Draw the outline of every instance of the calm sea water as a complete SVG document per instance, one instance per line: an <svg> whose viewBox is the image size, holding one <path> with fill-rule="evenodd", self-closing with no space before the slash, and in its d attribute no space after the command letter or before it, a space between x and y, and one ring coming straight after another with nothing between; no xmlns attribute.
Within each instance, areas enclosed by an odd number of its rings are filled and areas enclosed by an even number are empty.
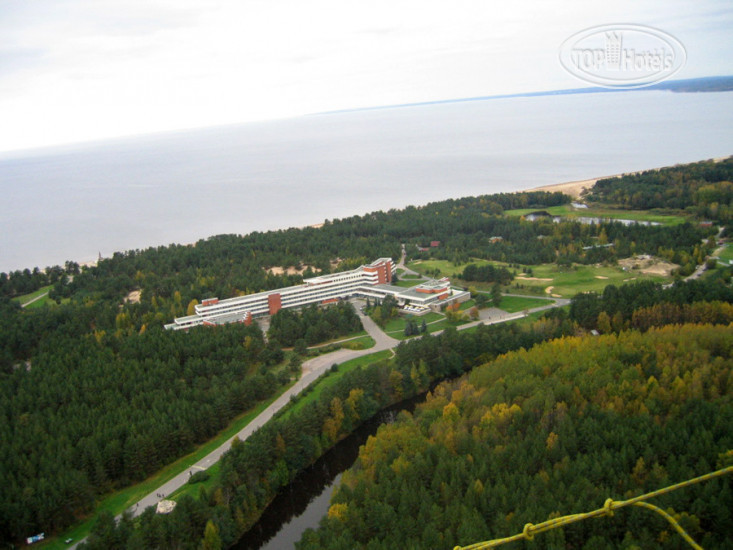
<svg viewBox="0 0 733 550"><path fill-rule="evenodd" d="M61 264L67 260L86 261L118 251L172 243L186 243L220 233L240 233L314 224L330 219L454 197L517 190L733 154L733 92L680 94L659 91L630 92L500 99L309 116L301 118L156 135L20 154L0 153L0 271Z"/></svg>

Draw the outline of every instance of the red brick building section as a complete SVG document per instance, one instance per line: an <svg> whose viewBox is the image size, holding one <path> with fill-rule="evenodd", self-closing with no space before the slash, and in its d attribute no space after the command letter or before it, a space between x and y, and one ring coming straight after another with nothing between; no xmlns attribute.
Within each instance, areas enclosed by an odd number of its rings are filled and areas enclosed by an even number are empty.
<svg viewBox="0 0 733 550"><path fill-rule="evenodd" d="M274 293L269 295L268 296L268 300L269 314L273 315L281 309L282 305L281 294L279 293Z"/></svg>
<svg viewBox="0 0 733 550"><path fill-rule="evenodd" d="M365 267L363 271L370 273L377 273L378 280L378 284L387 284L391 282L392 272L392 262L389 260L375 266Z"/></svg>

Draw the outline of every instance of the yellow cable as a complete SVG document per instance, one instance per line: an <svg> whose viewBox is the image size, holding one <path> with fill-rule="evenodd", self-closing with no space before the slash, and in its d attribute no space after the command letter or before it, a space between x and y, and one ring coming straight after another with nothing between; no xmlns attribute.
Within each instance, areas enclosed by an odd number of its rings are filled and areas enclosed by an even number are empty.
<svg viewBox="0 0 733 550"><path fill-rule="evenodd" d="M656 512L666 519L691 546L697 550L703 550L702 547L695 542L679 524L673 517L663 510L653 504L645 502L637 502L633 505L647 508Z"/></svg>
<svg viewBox="0 0 733 550"><path fill-rule="evenodd" d="M519 540L531 540L536 534L593 517L606 516L612 516L614 510L631 505L641 506L657 512L670 522L673 526L693 548L701 549L679 524L674 518L659 508L643 501L665 494L678 489L728 474L733 472L733 466L729 466L701 476L623 501L614 501L608 497L603 507L589 512L569 515L551 519L536 525L527 523L521 533L508 537L477 543L467 546L456 546L454 550L483 550Z"/></svg>

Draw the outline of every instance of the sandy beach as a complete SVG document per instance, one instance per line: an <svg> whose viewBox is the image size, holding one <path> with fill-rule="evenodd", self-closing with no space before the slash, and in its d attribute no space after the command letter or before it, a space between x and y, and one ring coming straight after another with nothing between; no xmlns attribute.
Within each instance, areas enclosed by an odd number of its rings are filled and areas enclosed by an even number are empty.
<svg viewBox="0 0 733 550"><path fill-rule="evenodd" d="M605 179L609 177L617 177L615 176L605 176L597 178L549 185L529 189L522 192L531 191L535 191L562 192L577 199L585 189L589 189L600 179Z"/></svg>
<svg viewBox="0 0 733 550"><path fill-rule="evenodd" d="M525 190L522 192L531 191L544 191L553 192L560 191L578 199L583 191L592 187L598 180L619 177L626 175L630 175L637 174L648 171L659 170L664 167L659 167L629 172L613 175L607 175L591 179L562 183L547 185ZM731 157L719 157L711 159L716 163Z"/></svg>

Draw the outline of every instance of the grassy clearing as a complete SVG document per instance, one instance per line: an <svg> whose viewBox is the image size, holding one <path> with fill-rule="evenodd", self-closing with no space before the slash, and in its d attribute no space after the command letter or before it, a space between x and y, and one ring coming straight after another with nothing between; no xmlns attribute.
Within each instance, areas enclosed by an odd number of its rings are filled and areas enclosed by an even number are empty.
<svg viewBox="0 0 733 550"><path fill-rule="evenodd" d="M560 216L572 219L583 217L596 217L614 219L622 219L653 222L660 223L664 225L680 225L689 219L683 215L671 214L664 214L656 212L640 210L624 210L608 208L594 207L586 209L575 209L569 205L562 205L545 208L532 208L508 210L503 213L507 216L514 217L524 216L533 212L540 211L545 211L554 216Z"/></svg>
<svg viewBox="0 0 733 550"><path fill-rule="evenodd" d="M581 292L592 291L600 292L609 284L619 285L634 280L652 280L658 282L669 282L671 278L654 275L647 275L637 272L627 272L618 267L589 266L577 265L570 268L560 268L554 264L545 264L532 267L533 277L540 280L515 279L512 285L508 289L509 293L518 291L517 284L522 285L519 289L520 293L522 288L542 292L547 295L557 294L565 298L570 298ZM551 290L546 292L550 286Z"/></svg>
<svg viewBox="0 0 733 550"><path fill-rule="evenodd" d="M198 447L195 451L181 458L162 469L154 475L142 482L109 495L100 501L89 519L39 546L43 548L54 549L63 549L69 546L63 541L70 538L77 542L88 535L99 513L103 511L108 511L115 515L119 514L166 482L193 465L236 434L273 402L286 390L288 386L282 388L272 397L234 419L229 426L212 439ZM191 487L199 487L199 483Z"/></svg>
<svg viewBox="0 0 733 550"><path fill-rule="evenodd" d="M206 480L198 483L193 484L187 483L181 487L172 494L167 497L170 500L179 501L185 494L197 499L201 488L211 489L216 484L219 479L220 467L220 463L218 462L206 470L210 477Z"/></svg>
<svg viewBox="0 0 733 550"><path fill-rule="evenodd" d="M31 293L23 295L13 299L13 300L17 302L22 306L24 306L35 299L44 294L49 292L53 287L53 285L48 285L37 290ZM49 300L47 296L40 299L33 303L28 307L39 307L44 304Z"/></svg>
<svg viewBox="0 0 733 550"><path fill-rule="evenodd" d="M360 330L348 334L344 336L339 336L331 340L326 341L310 347L307 349L312 350L318 350L319 348L323 348L333 344L337 344L345 340L354 341L349 339L360 339L368 335L367 330Z"/></svg>
<svg viewBox="0 0 733 550"><path fill-rule="evenodd" d="M733 259L733 246L729 243L724 247L718 255L719 259L724 263L727 264Z"/></svg>
<svg viewBox="0 0 733 550"><path fill-rule="evenodd" d="M531 297L503 296L499 308L500 309L509 313L514 313L525 310L548 305L554 302L550 300Z"/></svg>
<svg viewBox="0 0 733 550"><path fill-rule="evenodd" d="M341 344L343 348L355 350L362 349L368 349L374 346L376 342L374 340L371 336L367 335L351 340L345 341Z"/></svg>
<svg viewBox="0 0 733 550"><path fill-rule="evenodd" d="M413 320L420 326L424 319L428 326L429 331L432 323L444 319L444 315L435 312L431 312L421 316L399 316L390 320L384 327L384 332L393 337L396 338L404 337L404 330L408 320Z"/></svg>
<svg viewBox="0 0 733 550"><path fill-rule="evenodd" d="M492 262L482 259L473 259L469 262L457 264L447 260L438 260L432 259L430 260L417 260L408 264L409 268L417 272L425 274L428 271L432 273L437 269L440 273L440 277L451 277L453 274L462 273L466 266L470 264L474 264L478 266L482 266L491 263L499 265L497 262Z"/></svg>

